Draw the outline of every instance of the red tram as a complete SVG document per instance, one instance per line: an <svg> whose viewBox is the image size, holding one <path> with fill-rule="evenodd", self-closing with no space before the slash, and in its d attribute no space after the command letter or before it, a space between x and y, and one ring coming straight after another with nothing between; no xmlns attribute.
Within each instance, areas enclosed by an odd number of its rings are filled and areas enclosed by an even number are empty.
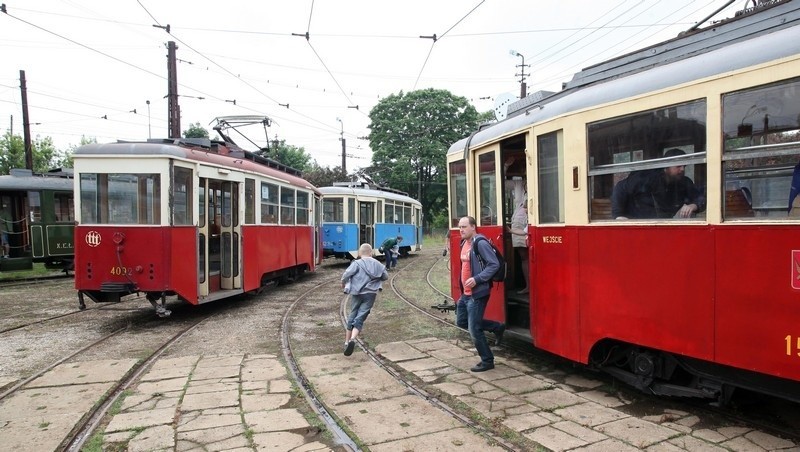
<svg viewBox="0 0 800 452"><path fill-rule="evenodd" d="M227 142L172 139L85 145L74 152L77 227L76 232L75 288L79 291L81 309L85 307L84 295L96 302L114 302L128 294L144 292L160 316L170 315L164 307L166 295L175 295L193 305L213 301L257 289L272 281L294 278L305 271L314 271L322 256L319 230L320 192L291 169Z"/></svg>
<svg viewBox="0 0 800 452"><path fill-rule="evenodd" d="M509 106L508 117L453 145L448 152L449 204L452 228L465 214L477 218L479 231L502 249L510 265L506 283L494 285L486 316L507 323L509 332L557 355L599 368L641 389L659 394L727 399L736 386L800 401L800 197L796 197L800 182L800 1L778 2L581 71L557 93L536 93ZM690 218L615 216L614 190L630 174L681 167L704 199ZM515 253L507 227L519 202L527 205L527 245ZM458 249L460 232L451 228L450 249ZM459 296L458 271L451 272L452 293ZM530 281L530 294L518 294L526 279ZM454 251L450 268L459 269L458 253Z"/></svg>

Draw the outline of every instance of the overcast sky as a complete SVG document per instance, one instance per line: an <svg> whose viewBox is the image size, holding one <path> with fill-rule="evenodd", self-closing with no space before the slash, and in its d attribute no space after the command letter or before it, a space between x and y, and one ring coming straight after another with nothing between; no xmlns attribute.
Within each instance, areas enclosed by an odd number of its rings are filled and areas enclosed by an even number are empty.
<svg viewBox="0 0 800 452"><path fill-rule="evenodd" d="M8 14L0 14L0 131L9 130L13 114L13 133L22 135L22 114L18 71L25 70L32 136L51 136L60 150L78 143L82 135L104 141L147 139L149 122L153 137L167 137L167 41L176 41L182 131L197 121L214 135L210 124L216 116L265 114L274 120L268 135L305 148L323 167L341 164L340 131L347 138L348 170L369 165L371 154L367 140L370 109L382 98L392 94L434 87L465 97L481 112L493 109L495 99L506 92L518 97L521 57L510 55L512 49L525 56L528 94L538 90L556 91L581 68L674 37L725 4L727 0L562 0L549 2L529 0L315 0L228 0L224 2L200 0L4 0ZM731 17L748 2L737 0L713 19ZM255 126L244 130L263 144L264 130ZM170 34L152 25L170 26Z"/></svg>

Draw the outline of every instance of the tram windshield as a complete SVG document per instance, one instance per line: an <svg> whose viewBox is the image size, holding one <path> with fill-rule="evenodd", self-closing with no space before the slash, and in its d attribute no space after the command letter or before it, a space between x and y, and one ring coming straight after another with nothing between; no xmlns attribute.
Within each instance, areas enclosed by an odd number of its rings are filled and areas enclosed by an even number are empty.
<svg viewBox="0 0 800 452"><path fill-rule="evenodd" d="M102 173L82 173L80 176L81 224L160 224L161 218L160 206L161 202L160 174Z"/></svg>

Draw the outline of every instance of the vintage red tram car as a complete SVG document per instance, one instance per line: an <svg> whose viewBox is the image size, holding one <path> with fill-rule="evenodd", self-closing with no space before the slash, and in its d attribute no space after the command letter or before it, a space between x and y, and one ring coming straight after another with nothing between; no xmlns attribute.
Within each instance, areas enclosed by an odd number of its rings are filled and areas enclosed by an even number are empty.
<svg viewBox="0 0 800 452"><path fill-rule="evenodd" d="M229 143L206 140L170 139L85 145L74 152L77 223L75 230L76 243L75 286L79 293L81 307L85 307L84 295L96 302L113 302L128 294L144 292L161 316L170 314L164 307L165 296L175 295L193 305L221 299L259 288L272 281L294 277L306 271L313 271L321 261L319 226L320 192L289 168Z"/></svg>
<svg viewBox="0 0 800 452"><path fill-rule="evenodd" d="M602 369L643 390L661 394L726 399L737 386L800 401L800 196L800 39L800 1L773 2L714 25L583 70L556 93L536 93L509 106L508 117L453 145L447 154L451 227L465 214L477 218L478 229L506 253L511 274L504 284L495 284L486 312L489 318L506 322L510 333L531 341L536 347ZM621 210L617 188L646 173L671 184L676 171L692 181L697 197L679 199L677 214L651 191L650 215ZM507 228L519 203L527 205L527 242L515 253ZM453 296L460 295L458 270L451 273ZM450 249L459 249L459 230L451 229ZM460 269L459 253L453 252L451 268ZM530 294L518 293L527 278L530 282Z"/></svg>

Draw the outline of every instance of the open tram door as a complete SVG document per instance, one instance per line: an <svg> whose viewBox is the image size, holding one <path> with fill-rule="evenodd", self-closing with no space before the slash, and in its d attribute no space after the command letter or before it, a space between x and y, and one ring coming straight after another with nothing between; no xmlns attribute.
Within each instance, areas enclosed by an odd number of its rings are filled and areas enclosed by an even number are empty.
<svg viewBox="0 0 800 452"><path fill-rule="evenodd" d="M476 195L475 217L477 222L477 232L488 238L501 253L506 256L503 219L502 185L497 183L502 180L501 167L499 163L500 151L497 145L474 152L471 160L474 170L472 174L476 175L473 179L475 184L474 191ZM506 323L506 309L505 302L506 290L505 283L494 282L484 316L484 318ZM461 254L457 250L455 254Z"/></svg>
<svg viewBox="0 0 800 452"><path fill-rule="evenodd" d="M240 258L241 254L241 227L239 215L239 186L238 182L203 178L201 176L199 186L199 208L200 212L199 243L199 299L201 303L230 295L230 291L242 291Z"/></svg>
<svg viewBox="0 0 800 452"><path fill-rule="evenodd" d="M360 242L356 245L359 246L363 243L367 243L371 244L376 243L375 238L375 202L367 202L358 200L359 210L359 217L358 221L359 225L359 238Z"/></svg>

